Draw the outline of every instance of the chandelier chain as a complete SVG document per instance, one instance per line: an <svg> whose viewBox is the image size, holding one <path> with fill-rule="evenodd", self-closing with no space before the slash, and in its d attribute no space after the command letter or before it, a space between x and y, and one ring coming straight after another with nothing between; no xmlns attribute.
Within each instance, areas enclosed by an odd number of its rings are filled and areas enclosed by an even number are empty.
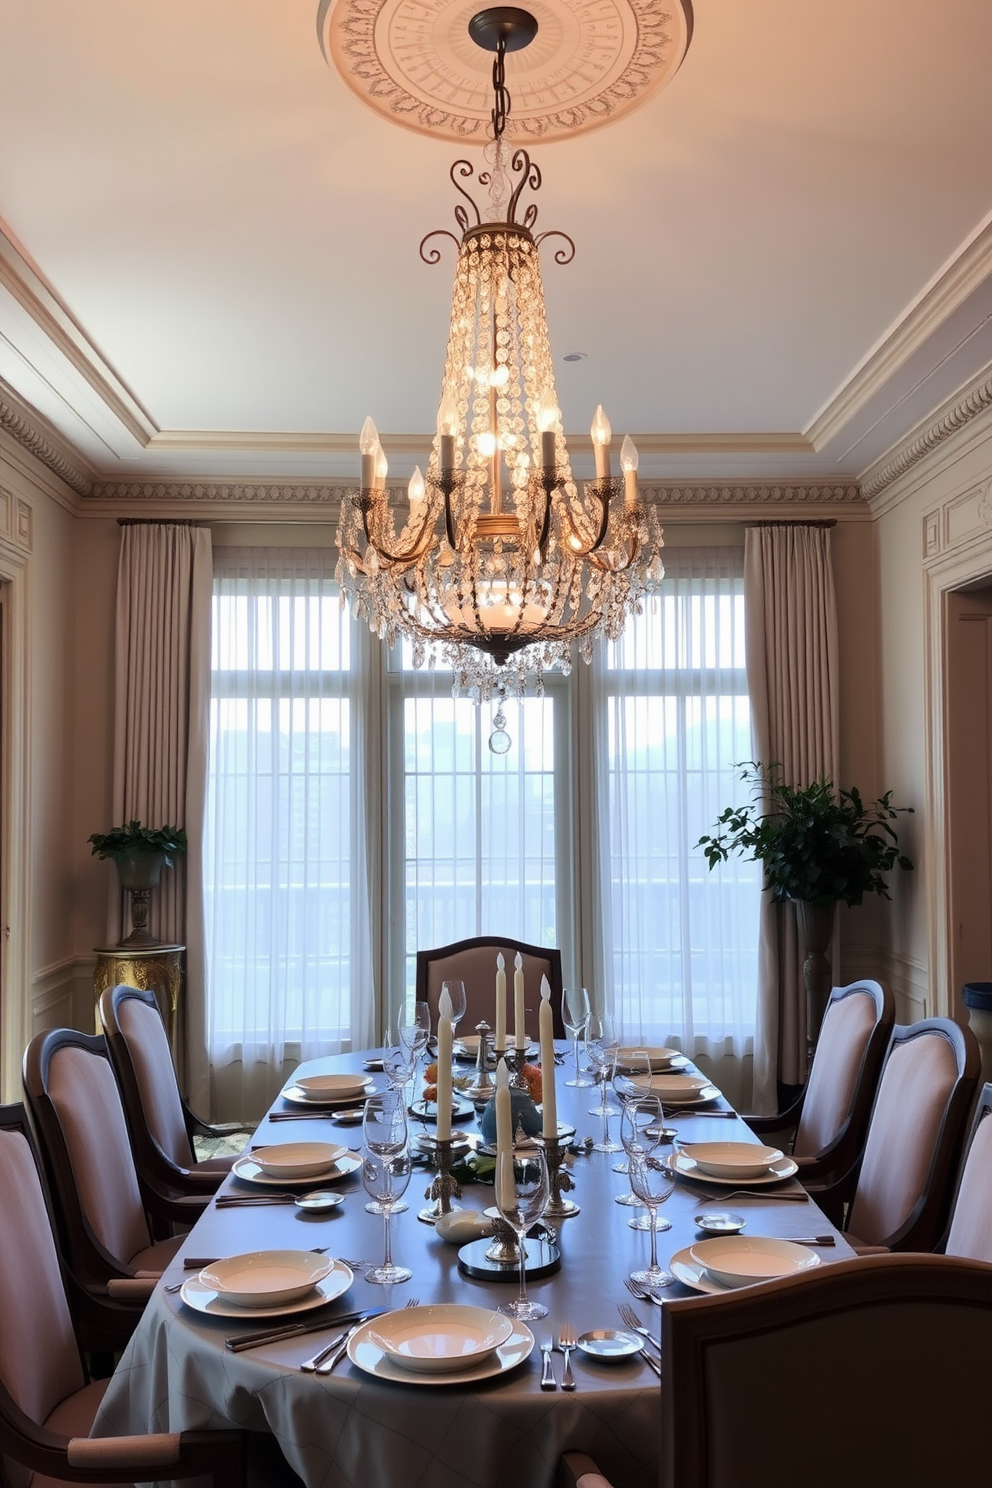
<svg viewBox="0 0 992 1488"><path fill-rule="evenodd" d="M505 37L500 36L497 42L492 74L494 93L494 106L491 112L491 119L495 140L499 141L503 135L511 105L510 94L505 83L505 66L506 44Z"/></svg>

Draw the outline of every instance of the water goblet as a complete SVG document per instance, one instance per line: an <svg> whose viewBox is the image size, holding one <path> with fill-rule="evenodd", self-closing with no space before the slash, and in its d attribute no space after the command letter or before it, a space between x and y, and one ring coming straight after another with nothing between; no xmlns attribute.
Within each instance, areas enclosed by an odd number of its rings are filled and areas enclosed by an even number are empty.
<svg viewBox="0 0 992 1488"><path fill-rule="evenodd" d="M602 1090L601 1105L591 1109L591 1113L601 1115L603 1122L603 1135L600 1141L593 1144L593 1150L608 1153L618 1153L624 1149L610 1137L609 1115L620 1114L619 1108L606 1102L606 1086L611 1081L619 1046L619 1039L612 1019L607 1014L599 1018L594 1015L590 1020L587 1045L590 1061Z"/></svg>
<svg viewBox="0 0 992 1488"><path fill-rule="evenodd" d="M398 1200L408 1186L411 1174L411 1158L408 1147L397 1153L382 1156L368 1151L363 1154L362 1176L365 1189L384 1217L384 1257L381 1265L364 1270L364 1280L370 1283L389 1285L409 1280L412 1274L411 1269L394 1264L391 1252L391 1216L399 1209Z"/></svg>
<svg viewBox="0 0 992 1488"><path fill-rule="evenodd" d="M676 1178L674 1169L660 1154L656 1143L643 1151L630 1151L629 1156L631 1185L635 1193L649 1210L651 1222L650 1232L651 1240L650 1261L648 1269L633 1271L629 1279L636 1285L651 1289L668 1286L673 1280L672 1275L659 1265L657 1257L658 1210L674 1189Z"/></svg>
<svg viewBox="0 0 992 1488"><path fill-rule="evenodd" d="M501 1216L516 1234L519 1253L519 1287L517 1299L499 1306L498 1312L525 1321L545 1317L549 1310L542 1304L528 1299L526 1289L526 1266L525 1237L527 1232L545 1212L550 1197L549 1178L545 1152L540 1147L529 1151L502 1151L499 1156L496 1177L496 1202Z"/></svg>
<svg viewBox="0 0 992 1488"><path fill-rule="evenodd" d="M625 1172L630 1175L630 1154L656 1150L658 1145L658 1129L663 1123L661 1101L656 1097L642 1095L637 1100L625 1102L620 1125L620 1139L627 1157ZM649 1213L629 1218L628 1227L637 1230L651 1230L654 1223ZM644 1203L632 1187L628 1193L618 1196L616 1202L633 1207L644 1208ZM659 1218L655 1226L658 1232L671 1228L670 1222Z"/></svg>
<svg viewBox="0 0 992 1488"><path fill-rule="evenodd" d="M592 1088L594 1082L583 1075L579 1062L579 1046L580 1038L586 1031L590 1015L589 995L584 987L563 990L562 1009L563 1023L572 1037L575 1068L575 1077L565 1082L567 1086L575 1088Z"/></svg>
<svg viewBox="0 0 992 1488"><path fill-rule="evenodd" d="M441 992L448 991L451 1007L450 1018L453 1034L459 1022L465 1015L467 1004L465 984L462 980L447 980L442 983Z"/></svg>
<svg viewBox="0 0 992 1488"><path fill-rule="evenodd" d="M366 1150L376 1156L387 1157L396 1156L407 1147L409 1138L405 1102L401 1089L392 1089L387 1092L369 1097L366 1102L363 1117L363 1142ZM378 1200L374 1198L365 1206L367 1212L377 1214L385 1212ZM402 1201L395 1204L393 1212L403 1212L408 1206Z"/></svg>

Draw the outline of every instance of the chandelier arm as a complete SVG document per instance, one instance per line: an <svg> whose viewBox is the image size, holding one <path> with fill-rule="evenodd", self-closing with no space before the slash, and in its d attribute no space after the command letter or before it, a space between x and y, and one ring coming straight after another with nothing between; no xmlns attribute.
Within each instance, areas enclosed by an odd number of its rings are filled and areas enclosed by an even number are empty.
<svg viewBox="0 0 992 1488"><path fill-rule="evenodd" d="M450 231L443 229L436 229L424 236L420 244L419 255L424 262L430 265L435 265L441 261L441 252L436 246L425 253L425 246L434 237L447 237L459 248L459 239Z"/></svg>
<svg viewBox="0 0 992 1488"><path fill-rule="evenodd" d="M534 240L537 248L547 239L551 237L561 238L567 246L558 248L553 255L556 264L563 265L571 263L574 259L576 250L574 240L564 231L556 229L550 229L536 236ZM525 221L525 225L529 227L532 223Z"/></svg>
<svg viewBox="0 0 992 1488"><path fill-rule="evenodd" d="M564 512L570 532L579 543L578 547L569 539L570 556L575 560L586 559L599 550L606 536L609 524L610 506L610 494L608 490L602 493L595 488L595 484L589 483L586 487L587 495L591 495L600 505L600 515L598 529L592 542L587 544L581 541L578 531L571 518L567 503L564 506Z"/></svg>
<svg viewBox="0 0 992 1488"><path fill-rule="evenodd" d="M475 226L481 226L482 220L479 209L474 199L456 179L456 172L463 180L471 178L474 174L474 169L470 162L462 158L453 162L449 172L449 176L456 190L467 200L475 215ZM467 216L463 223L458 215L459 207L456 206L455 214L460 226L466 231L468 227ZM460 209L464 214L464 208Z"/></svg>
<svg viewBox="0 0 992 1488"><path fill-rule="evenodd" d="M593 552L588 555L588 562L602 572L620 573L631 567L636 560L640 546L636 530L631 536L627 546L626 555L621 555L623 561L617 561L617 555L621 553L619 549L611 549L612 560Z"/></svg>
<svg viewBox="0 0 992 1488"><path fill-rule="evenodd" d="M400 568L413 566L429 548L437 513L429 503L418 535L408 549L403 552L394 552L388 548L380 536L374 536L371 531L369 517L371 512L379 508L381 504L370 502L366 497L359 497L363 528L367 541L377 555L392 567ZM384 527L384 519L380 518L379 525Z"/></svg>
<svg viewBox="0 0 992 1488"><path fill-rule="evenodd" d="M523 147L518 147L511 159L510 166L514 174L520 174L520 179L509 199L507 207L506 219L508 224L516 224L516 208L523 190L527 186L536 191L541 190L542 178L539 167L531 161L529 154ZM528 230L536 219L537 209L532 205L528 210Z"/></svg>

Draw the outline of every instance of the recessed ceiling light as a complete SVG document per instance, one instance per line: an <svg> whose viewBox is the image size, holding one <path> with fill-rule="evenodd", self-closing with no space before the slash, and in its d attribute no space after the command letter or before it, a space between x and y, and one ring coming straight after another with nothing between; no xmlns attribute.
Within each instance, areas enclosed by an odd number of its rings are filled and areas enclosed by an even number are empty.
<svg viewBox="0 0 992 1488"><path fill-rule="evenodd" d="M574 363L586 358L587 354L583 352L572 352L563 355L563 361Z"/></svg>

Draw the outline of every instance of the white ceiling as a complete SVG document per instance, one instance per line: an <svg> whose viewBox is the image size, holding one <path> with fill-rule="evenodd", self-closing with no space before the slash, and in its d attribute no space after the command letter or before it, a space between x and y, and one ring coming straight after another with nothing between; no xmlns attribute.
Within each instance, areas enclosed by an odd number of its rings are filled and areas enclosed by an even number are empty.
<svg viewBox="0 0 992 1488"><path fill-rule="evenodd" d="M371 411L399 475L434 428L454 259L428 269L417 256L423 234L452 224L451 145L400 129L365 108L323 61L316 34L317 0L172 0L158 7L129 0L0 1L0 377L39 411L108 479L139 473L333 477L357 469L357 430ZM983 0L695 0L695 32L688 56L670 86L625 120L580 138L535 149L544 176L539 227L566 229L579 248L571 267L543 267L560 400L581 473L592 412L602 400L617 432L635 435L647 476L857 477L992 361L992 153L988 146L988 60L992 53L992 5Z"/></svg>

